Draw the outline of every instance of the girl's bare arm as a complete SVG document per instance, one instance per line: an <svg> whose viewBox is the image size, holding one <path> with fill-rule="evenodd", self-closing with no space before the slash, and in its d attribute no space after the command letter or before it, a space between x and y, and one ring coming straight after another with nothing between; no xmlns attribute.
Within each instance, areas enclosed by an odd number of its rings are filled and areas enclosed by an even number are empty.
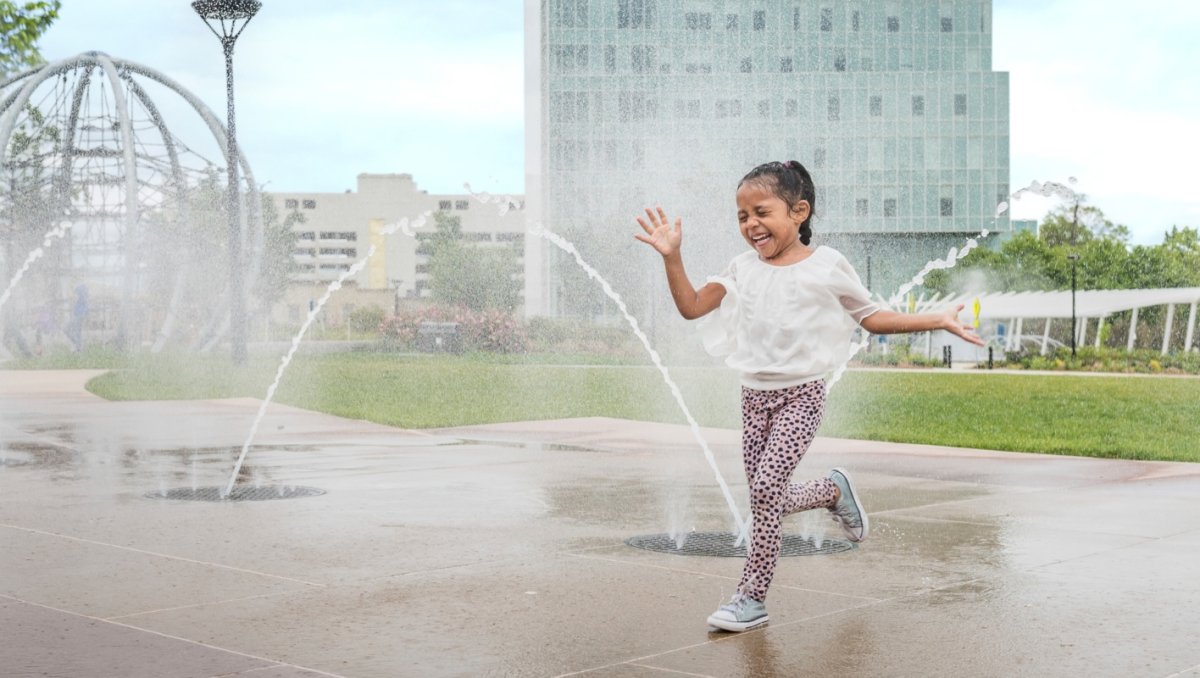
<svg viewBox="0 0 1200 678"><path fill-rule="evenodd" d="M880 310L864 318L859 324L871 334L890 334L940 330L946 330L973 344L982 346L986 343L958 319L958 313L965 307L960 303L957 307L949 308L944 313L904 314L886 310Z"/></svg>
<svg viewBox="0 0 1200 678"><path fill-rule="evenodd" d="M655 212L649 209L645 210L649 222L639 217L637 221L645 233L635 234L635 238L652 246L662 255L666 269L668 284L674 301L683 318L691 320L705 315L718 307L726 292L724 286L716 283L708 283L697 290L686 275L680 251L682 232L681 219L677 218L672 228L662 208L658 207Z"/></svg>

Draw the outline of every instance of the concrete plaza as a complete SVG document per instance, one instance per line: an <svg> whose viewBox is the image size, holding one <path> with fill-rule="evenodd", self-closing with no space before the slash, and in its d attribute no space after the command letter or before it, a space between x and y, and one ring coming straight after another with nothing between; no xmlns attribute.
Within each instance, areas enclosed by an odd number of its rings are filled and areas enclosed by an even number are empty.
<svg viewBox="0 0 1200 678"><path fill-rule="evenodd" d="M731 514L695 442L685 427L597 418L407 431L272 404L249 456L245 483L320 488L321 496L266 501L206 502L152 498L170 489L224 485L260 402L256 400L107 402L83 390L91 371L1 372L0 382L0 676L154 677L638 676L1200 676L1200 464L1100 460L819 438L796 475L810 478L842 465L854 472L872 519L872 535L861 547L839 554L782 558L769 599L770 624L742 635L710 631L704 620L736 586L741 560L656 553L625 546L626 537L675 529L728 530ZM746 504L736 430L704 430L742 507ZM835 533L824 515L788 518L788 529Z"/></svg>

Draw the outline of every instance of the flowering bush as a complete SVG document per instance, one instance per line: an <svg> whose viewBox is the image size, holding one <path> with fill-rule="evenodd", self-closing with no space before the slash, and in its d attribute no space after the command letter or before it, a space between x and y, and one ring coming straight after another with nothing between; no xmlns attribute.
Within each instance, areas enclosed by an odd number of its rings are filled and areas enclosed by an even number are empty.
<svg viewBox="0 0 1200 678"><path fill-rule="evenodd" d="M524 352L527 347L527 339L524 327L510 314L496 310L473 311L461 306L435 306L408 308L384 319L379 328L386 344L395 349L410 350L416 348L419 328L422 322L457 323L464 350L503 353L513 353Z"/></svg>
<svg viewBox="0 0 1200 678"><path fill-rule="evenodd" d="M1164 356L1158 351L1143 349L1129 351L1107 347L1078 347L1076 357L1071 357L1069 348L1059 347L1052 355L1042 356L1035 353L1008 353L1008 366L1020 369L1045 370L1070 370L1119 373L1179 374L1200 374L1200 354L1194 351L1170 353Z"/></svg>

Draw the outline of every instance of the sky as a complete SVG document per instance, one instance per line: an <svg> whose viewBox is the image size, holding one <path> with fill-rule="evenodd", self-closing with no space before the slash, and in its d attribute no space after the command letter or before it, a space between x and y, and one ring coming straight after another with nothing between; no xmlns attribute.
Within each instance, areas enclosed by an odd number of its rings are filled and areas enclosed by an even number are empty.
<svg viewBox="0 0 1200 678"><path fill-rule="evenodd" d="M239 40L234 59L238 142L266 190L289 192L337 192L355 188L355 175L362 173L411 173L419 186L434 193L462 193L464 184L500 194L524 191L524 4L519 0L266 0ZM1194 165L1200 157L1200 42L1192 35L1200 20L1200 4L1190 0L994 0L993 5L993 69L1010 73L1011 186L1014 191L1035 181L1069 181L1113 221L1130 227L1133 244L1157 244L1171 225L1200 227L1200 192L1192 186L1200 176ZM59 18L39 43L49 62L93 49L155 68L194 92L225 120L224 62L219 44L185 0L66 0ZM1014 218L1040 219L1055 203L1045 198L1024 197L1011 205Z"/></svg>

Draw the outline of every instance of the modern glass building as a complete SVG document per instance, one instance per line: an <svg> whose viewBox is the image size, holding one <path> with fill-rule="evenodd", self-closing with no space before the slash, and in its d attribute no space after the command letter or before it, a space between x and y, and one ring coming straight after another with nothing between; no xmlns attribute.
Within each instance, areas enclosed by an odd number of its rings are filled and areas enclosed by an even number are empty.
<svg viewBox="0 0 1200 678"><path fill-rule="evenodd" d="M647 289L660 296L661 269L651 267L631 237L634 217L645 204L661 204L685 220L685 255L693 281L715 272L744 247L736 230L734 191L740 176L762 161L798 159L811 170L817 187L815 239L843 250L875 292L887 296L925 265L985 229L996 235L1010 230L1007 217L994 214L1009 192L1008 73L991 71L991 4L989 0L527 0L527 191L530 219L572 238L601 271L614 271L614 284L636 304ZM527 306L530 313L559 315L593 311L579 298L553 252L527 252Z"/></svg>

